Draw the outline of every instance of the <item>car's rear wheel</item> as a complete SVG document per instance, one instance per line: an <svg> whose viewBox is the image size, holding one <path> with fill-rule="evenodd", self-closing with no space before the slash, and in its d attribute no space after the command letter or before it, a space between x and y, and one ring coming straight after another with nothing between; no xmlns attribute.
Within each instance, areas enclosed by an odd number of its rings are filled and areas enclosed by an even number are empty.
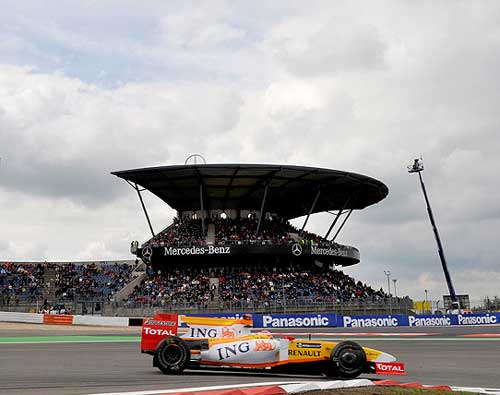
<svg viewBox="0 0 500 395"><path fill-rule="evenodd" d="M357 377L364 371L366 363L366 355L362 347L357 343L349 341L345 341L337 344L331 355L331 362L324 372L326 376L330 377L353 378Z"/></svg>
<svg viewBox="0 0 500 395"><path fill-rule="evenodd" d="M174 374L181 373L187 366L190 360L190 351L188 346L184 340L175 336L170 336L161 341L158 346L154 358L158 368L165 374Z"/></svg>

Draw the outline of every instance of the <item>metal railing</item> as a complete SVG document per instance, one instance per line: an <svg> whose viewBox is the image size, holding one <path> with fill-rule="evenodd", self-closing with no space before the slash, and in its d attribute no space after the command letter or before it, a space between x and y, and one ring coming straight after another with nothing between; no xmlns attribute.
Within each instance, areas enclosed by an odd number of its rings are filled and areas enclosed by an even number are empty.
<svg viewBox="0 0 500 395"><path fill-rule="evenodd" d="M212 301L204 304L186 303L169 304L128 302L110 302L106 299L98 298L92 299L79 299L75 300L61 299L56 300L51 306L62 305L73 314L86 315L120 316L137 317L152 316L158 312L170 312L184 314L220 313L243 312L268 313L282 313L329 312L347 315L389 314L416 314L447 313L442 309L435 311L435 307L440 305L436 301L432 301L432 311L415 310L412 301L407 298L390 298L376 300L366 299L360 299L329 301L317 301L301 299L268 302L254 301L249 303L245 302L218 302ZM0 311L31 313L41 312L43 305L43 299L28 301L22 301L7 303L0 303ZM487 305L482 301L471 301L472 313L500 312L500 306L494 303Z"/></svg>
<svg viewBox="0 0 500 395"><path fill-rule="evenodd" d="M278 313L330 312L349 315L354 314L410 314L413 306L411 299L392 298L392 300L349 300L327 301L293 300L266 302L259 301L247 302L208 302L203 304L189 303L180 303L174 304L129 302L123 303L111 303L104 306L102 315L121 316L149 316L159 312L169 312L185 314L235 312Z"/></svg>
<svg viewBox="0 0 500 395"><path fill-rule="evenodd" d="M39 298L41 299L26 301L16 301L9 303L0 303L0 311L26 313L41 313L45 309L49 311L55 309L55 312L60 311L60 307L64 308L66 314L83 315L102 315L103 308L109 301L105 298L79 299L57 299L48 305L44 305L44 298Z"/></svg>

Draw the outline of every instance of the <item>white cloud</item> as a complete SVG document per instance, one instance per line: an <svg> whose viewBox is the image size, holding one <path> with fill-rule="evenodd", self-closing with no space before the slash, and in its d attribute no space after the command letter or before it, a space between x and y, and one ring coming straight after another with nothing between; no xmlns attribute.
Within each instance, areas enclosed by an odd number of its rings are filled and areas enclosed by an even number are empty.
<svg viewBox="0 0 500 395"><path fill-rule="evenodd" d="M204 151L211 135L224 134L238 122L240 101L237 94L230 88L213 84L180 84L158 83L128 84L113 90L100 88L58 75L35 74L27 69L5 66L0 68L0 81L2 93L0 97L0 128L4 131L0 136L5 166L3 184L15 188L20 187L32 193L60 197L69 196L87 205L111 197L116 191L116 186L110 185L109 172L125 167L163 163L184 156L188 145L190 149Z"/></svg>
<svg viewBox="0 0 500 395"><path fill-rule="evenodd" d="M1 207L8 207L2 218L9 226L0 228L0 255L6 258L59 259L101 257L127 258L130 239L146 240L149 232L132 191L108 172L138 166L182 163L188 154L199 151L211 162L264 162L302 164L355 171L382 179L390 188L389 198L375 206L353 215L339 241L360 247L363 263L347 271L376 287L385 286L384 270L389 268L398 279L399 291L420 298L423 286L436 296L447 293L417 178L406 173L405 164L423 153L426 167L424 175L458 293L469 292L476 298L498 294L497 257L500 253L496 235L500 224L497 174L500 166L497 152L500 148L497 77L500 62L499 5L495 1L470 4L320 2L313 5L289 2L255 9L244 4L216 2L209 7L184 2L168 5L161 1L144 8L132 2L121 8L97 2L91 6L44 8L31 4L8 6L0 19L2 44L0 74L0 168ZM156 230L167 224L173 213L154 197L147 197ZM324 234L331 218L327 215L313 217L309 228Z"/></svg>
<svg viewBox="0 0 500 395"><path fill-rule="evenodd" d="M167 44L180 49L189 50L196 50L207 51L215 47L233 44L238 42L245 38L245 31L239 27L231 26L230 21L229 3L218 3L204 4L199 3L196 7L185 9L174 14L168 14L161 19L160 25L163 37Z"/></svg>
<svg viewBox="0 0 500 395"><path fill-rule="evenodd" d="M383 67L385 47L376 28L369 25L360 24L353 20L335 17L329 17L328 12L312 22L310 18L305 18L286 20L273 30L270 40L270 45L274 50L275 56L292 73L303 76L332 75L340 71L356 71L360 69L375 69Z"/></svg>

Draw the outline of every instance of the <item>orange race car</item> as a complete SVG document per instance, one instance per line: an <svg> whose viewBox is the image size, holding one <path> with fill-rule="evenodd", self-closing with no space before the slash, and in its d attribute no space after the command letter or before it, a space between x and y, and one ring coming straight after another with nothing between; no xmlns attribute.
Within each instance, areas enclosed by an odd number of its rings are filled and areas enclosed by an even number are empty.
<svg viewBox="0 0 500 395"><path fill-rule="evenodd" d="M153 366L157 367L165 374L181 373L184 369L220 368L229 369L243 369L312 374L321 374L331 377L354 378L363 373L392 374L405 375L404 364L397 362L395 357L387 353L362 346L352 341L329 341L301 340L286 336L277 338L268 332L252 333L252 316L245 316L241 319L182 316L174 314L158 314L153 318L143 319L141 346L141 352L153 355ZM187 324L187 332L179 335L178 330L181 323Z"/></svg>

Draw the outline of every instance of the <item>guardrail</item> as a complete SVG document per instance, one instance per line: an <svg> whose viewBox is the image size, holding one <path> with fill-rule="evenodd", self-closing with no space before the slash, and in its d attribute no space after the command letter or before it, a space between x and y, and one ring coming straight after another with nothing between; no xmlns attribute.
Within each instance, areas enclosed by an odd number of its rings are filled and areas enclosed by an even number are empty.
<svg viewBox="0 0 500 395"><path fill-rule="evenodd" d="M131 318L127 317L111 317L89 316L58 314L44 314L28 313L6 312L0 312L0 322L12 322L23 323L40 324L65 325L80 325L103 326L130 326Z"/></svg>
<svg viewBox="0 0 500 395"><path fill-rule="evenodd" d="M330 328L334 327L351 328L386 327L390 328L401 327L424 327L457 326L500 325L500 313L462 314L428 315L372 315L350 316L340 315L333 313L269 314L260 314L240 312L236 313L224 313L202 314L211 317L223 317L227 318L240 317L244 314L252 314L254 327L267 329L292 328ZM9 322L38 323L72 325L121 326L141 325L142 318L85 316L77 315L43 314L0 312L0 321Z"/></svg>

